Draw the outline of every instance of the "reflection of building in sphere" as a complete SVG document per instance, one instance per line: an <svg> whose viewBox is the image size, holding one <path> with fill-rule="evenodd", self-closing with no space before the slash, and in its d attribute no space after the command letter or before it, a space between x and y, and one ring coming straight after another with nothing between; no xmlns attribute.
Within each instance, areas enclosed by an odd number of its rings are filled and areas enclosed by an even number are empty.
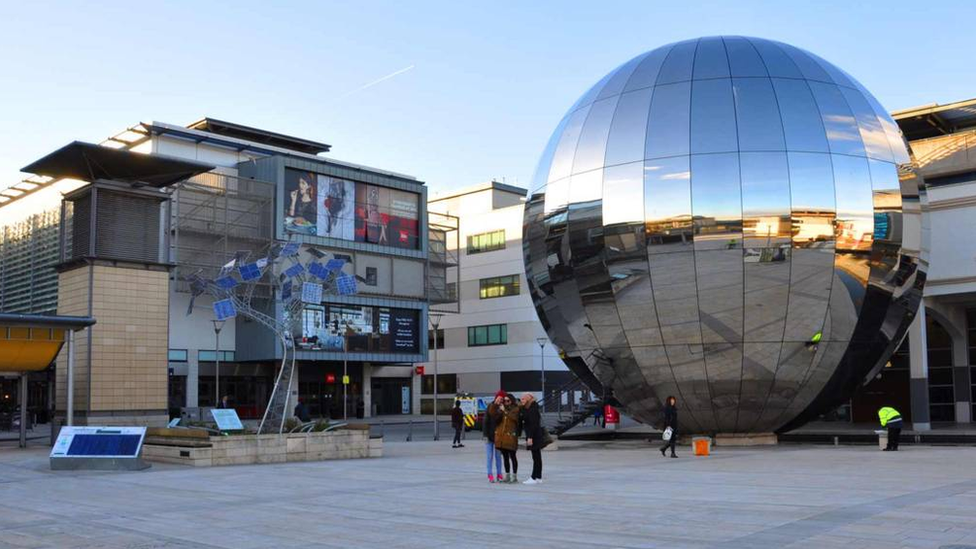
<svg viewBox="0 0 976 549"><path fill-rule="evenodd" d="M924 277L917 206L904 214L901 203L925 200L900 132L879 103L853 78L821 58L786 44L744 37L712 37L670 44L629 60L602 79L572 107L555 131L541 159L525 214L525 259L528 282L540 318L570 367L598 390L607 389L639 420L658 424L664 397L676 395L685 429L702 432L769 432L800 422L847 397L860 379L885 361L901 339L917 306Z"/></svg>

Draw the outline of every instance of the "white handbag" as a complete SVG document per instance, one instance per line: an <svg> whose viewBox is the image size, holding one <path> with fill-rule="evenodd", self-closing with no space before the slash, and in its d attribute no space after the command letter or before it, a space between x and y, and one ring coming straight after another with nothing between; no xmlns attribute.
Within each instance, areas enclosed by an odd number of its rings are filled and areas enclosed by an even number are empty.
<svg viewBox="0 0 976 549"><path fill-rule="evenodd" d="M670 441L673 434L673 430L671 427L667 427L664 431L662 436L664 441Z"/></svg>

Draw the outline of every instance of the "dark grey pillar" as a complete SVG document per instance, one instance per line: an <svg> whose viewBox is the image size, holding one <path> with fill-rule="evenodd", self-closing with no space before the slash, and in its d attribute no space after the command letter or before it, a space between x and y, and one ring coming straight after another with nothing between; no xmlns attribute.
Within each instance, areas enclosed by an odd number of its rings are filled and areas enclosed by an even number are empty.
<svg viewBox="0 0 976 549"><path fill-rule="evenodd" d="M27 416L28 394L28 373L23 373L20 377L20 433L20 439L19 444L20 448L26 448L27 444L26 434L27 428Z"/></svg>

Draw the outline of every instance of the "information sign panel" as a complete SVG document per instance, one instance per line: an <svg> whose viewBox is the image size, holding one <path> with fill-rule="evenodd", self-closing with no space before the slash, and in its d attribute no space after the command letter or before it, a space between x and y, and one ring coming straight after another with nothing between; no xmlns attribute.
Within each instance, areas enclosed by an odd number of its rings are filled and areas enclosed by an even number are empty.
<svg viewBox="0 0 976 549"><path fill-rule="evenodd" d="M96 427L92 426L84 427L66 426L61 428L57 439L50 453L50 458L136 458L139 454L146 431L146 427Z"/></svg>
<svg viewBox="0 0 976 549"><path fill-rule="evenodd" d="M243 430L244 428L235 409L228 408L226 409L212 409L211 413L217 425L218 429L222 431Z"/></svg>

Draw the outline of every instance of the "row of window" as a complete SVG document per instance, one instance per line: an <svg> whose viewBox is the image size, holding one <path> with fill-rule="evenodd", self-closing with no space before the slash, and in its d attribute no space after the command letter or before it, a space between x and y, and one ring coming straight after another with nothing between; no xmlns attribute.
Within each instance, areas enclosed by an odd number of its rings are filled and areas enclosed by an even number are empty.
<svg viewBox="0 0 976 549"><path fill-rule="evenodd" d="M188 362L188 351L184 349L169 349L168 354L168 362ZM214 350L199 350L197 358L198 362L216 362L218 353ZM228 351L220 351L220 360L223 362L235 362L235 351L230 350Z"/></svg>
<svg viewBox="0 0 976 549"><path fill-rule="evenodd" d="M506 245L505 234L505 230L498 230L489 232L467 236L467 255L475 254L504 249Z"/></svg>
<svg viewBox="0 0 976 549"><path fill-rule="evenodd" d="M472 347L498 345L502 345L507 344L507 324L495 324L491 325L473 326L467 328L468 341L467 346ZM444 349L445 345L445 338L444 329L438 329L436 332L436 347L435 344L435 330L428 330L428 349Z"/></svg>

